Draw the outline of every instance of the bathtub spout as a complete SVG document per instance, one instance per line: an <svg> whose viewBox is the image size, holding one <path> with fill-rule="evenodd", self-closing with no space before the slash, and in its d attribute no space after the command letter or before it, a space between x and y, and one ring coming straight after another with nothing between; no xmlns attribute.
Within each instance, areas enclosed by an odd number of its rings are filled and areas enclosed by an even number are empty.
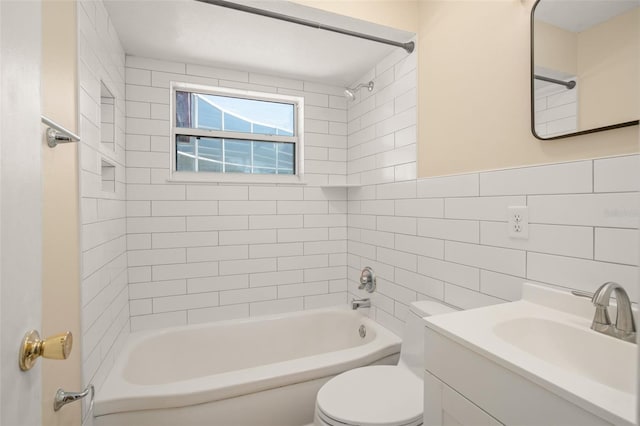
<svg viewBox="0 0 640 426"><path fill-rule="evenodd" d="M357 299L353 298L351 304L352 302L352 308L353 310L357 310L359 308L369 308L371 307L371 303L369 298L361 299Z"/></svg>

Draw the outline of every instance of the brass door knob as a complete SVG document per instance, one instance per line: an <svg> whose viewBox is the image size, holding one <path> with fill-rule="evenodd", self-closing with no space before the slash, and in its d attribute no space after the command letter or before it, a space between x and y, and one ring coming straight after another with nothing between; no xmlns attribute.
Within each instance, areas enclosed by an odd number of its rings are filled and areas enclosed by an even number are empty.
<svg viewBox="0 0 640 426"><path fill-rule="evenodd" d="M37 358L41 356L45 358L62 360L67 359L71 351L73 340L71 332L67 332L52 336L42 340L36 330L32 330L26 333L20 348L19 355L19 366L22 371L26 371L32 368L35 363Z"/></svg>

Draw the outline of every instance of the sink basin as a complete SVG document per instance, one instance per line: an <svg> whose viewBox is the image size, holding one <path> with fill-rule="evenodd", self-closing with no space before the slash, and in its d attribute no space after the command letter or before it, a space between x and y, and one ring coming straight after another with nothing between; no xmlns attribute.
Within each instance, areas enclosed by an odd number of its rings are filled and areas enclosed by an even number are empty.
<svg viewBox="0 0 640 426"><path fill-rule="evenodd" d="M512 319L496 324L493 329L494 333L500 338L519 349L544 361L570 372L575 373L607 386L614 388L626 393L634 393L636 386L635 368L629 368L635 365L636 353L635 345L594 331L586 328L580 328L556 321L542 318L530 318Z"/></svg>
<svg viewBox="0 0 640 426"><path fill-rule="evenodd" d="M612 424L629 426L636 425L637 345L589 329L595 310L590 300L573 296L567 292L526 283L523 287L523 300L425 318L428 328L529 381Z"/></svg>

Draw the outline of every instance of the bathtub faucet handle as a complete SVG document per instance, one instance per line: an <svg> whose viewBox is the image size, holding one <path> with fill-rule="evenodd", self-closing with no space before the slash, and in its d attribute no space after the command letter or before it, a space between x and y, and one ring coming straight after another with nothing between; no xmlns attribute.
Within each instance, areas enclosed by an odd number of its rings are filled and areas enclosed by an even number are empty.
<svg viewBox="0 0 640 426"><path fill-rule="evenodd" d="M371 267L367 266L361 271L360 280L359 278L360 283L358 289L361 290L365 289L367 292L371 293L375 290L376 284L376 277L374 272Z"/></svg>

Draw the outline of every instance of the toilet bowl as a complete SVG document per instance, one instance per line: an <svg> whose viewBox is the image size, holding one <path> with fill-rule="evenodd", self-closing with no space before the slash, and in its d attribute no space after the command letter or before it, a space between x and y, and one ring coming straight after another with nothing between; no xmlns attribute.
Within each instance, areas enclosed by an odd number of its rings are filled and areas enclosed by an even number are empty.
<svg viewBox="0 0 640 426"><path fill-rule="evenodd" d="M454 309L433 301L420 301L411 304L411 310L403 331L403 341L398 366L371 366L354 369L341 374L328 381L317 393L314 421L315 426L417 426L423 424L423 403L424 317L454 311Z"/></svg>

